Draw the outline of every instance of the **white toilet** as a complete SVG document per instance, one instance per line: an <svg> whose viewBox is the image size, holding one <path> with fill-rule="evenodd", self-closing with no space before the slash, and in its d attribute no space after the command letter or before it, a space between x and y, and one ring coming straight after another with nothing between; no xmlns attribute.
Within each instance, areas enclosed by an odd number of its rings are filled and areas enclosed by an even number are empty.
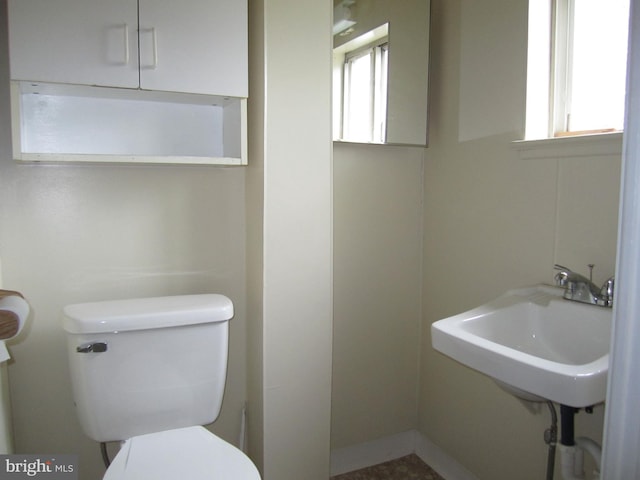
<svg viewBox="0 0 640 480"><path fill-rule="evenodd" d="M123 441L121 448L107 469L104 479L115 480L154 478L160 480L182 478L193 480L259 480L260 476L255 466L243 452L213 434L201 426L215 421L220 411L226 378L228 346L228 322L233 316L233 304L226 296L214 294L204 294L98 302L73 305L65 307L63 325L66 332L74 399L81 425L87 436L99 442Z"/></svg>

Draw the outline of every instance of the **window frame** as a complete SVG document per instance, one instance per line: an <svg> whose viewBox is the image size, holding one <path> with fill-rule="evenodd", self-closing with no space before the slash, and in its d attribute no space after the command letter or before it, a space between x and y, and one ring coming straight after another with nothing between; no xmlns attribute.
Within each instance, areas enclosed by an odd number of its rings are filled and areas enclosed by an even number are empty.
<svg viewBox="0 0 640 480"><path fill-rule="evenodd" d="M551 0L551 35L550 42L551 74L549 81L551 85L549 102L550 106L548 132L549 138L556 137L558 132L568 132L568 118L570 110L571 86L571 79L570 68L572 45L570 40L572 36L573 22L570 5L573 0Z"/></svg>
<svg viewBox="0 0 640 480"><path fill-rule="evenodd" d="M550 0L546 2L537 0L529 0L529 24L527 74L527 88L525 141L531 141L593 134L616 133L621 131L614 128L600 128L584 131L570 131L572 91L572 56L573 48L572 41L574 29L573 20L573 7L575 0Z"/></svg>

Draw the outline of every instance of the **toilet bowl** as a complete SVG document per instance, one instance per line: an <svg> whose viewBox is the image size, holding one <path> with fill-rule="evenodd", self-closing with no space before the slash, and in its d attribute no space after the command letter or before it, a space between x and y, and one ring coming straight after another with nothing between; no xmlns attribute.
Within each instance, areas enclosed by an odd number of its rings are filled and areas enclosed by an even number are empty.
<svg viewBox="0 0 640 480"><path fill-rule="evenodd" d="M139 480L144 479L165 480L173 480L182 478L192 480L259 480L260 476L255 466L243 452L202 427L195 426L142 435L126 440L112 462L103 478L105 480Z"/></svg>
<svg viewBox="0 0 640 480"><path fill-rule="evenodd" d="M81 427L87 436L98 442L121 441L121 448L107 469L104 480L174 480L183 478L190 480L260 480L260 475L250 459L241 451L202 427L215 421L220 412L226 379L228 348L228 325L233 316L233 304L229 298L216 294L203 294L108 301L65 306L63 324L67 339L67 347L75 407Z"/></svg>

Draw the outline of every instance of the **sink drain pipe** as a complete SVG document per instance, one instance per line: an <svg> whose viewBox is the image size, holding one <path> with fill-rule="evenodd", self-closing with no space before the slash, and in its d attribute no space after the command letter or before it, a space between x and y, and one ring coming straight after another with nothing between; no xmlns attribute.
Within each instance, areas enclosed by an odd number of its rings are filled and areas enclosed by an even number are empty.
<svg viewBox="0 0 640 480"><path fill-rule="evenodd" d="M547 469L546 480L553 480L554 475L555 455L557 440L557 414L553 402L547 400L547 404L550 411L551 419L551 427L544 432L544 438L545 442L548 446Z"/></svg>
<svg viewBox="0 0 640 480"><path fill-rule="evenodd" d="M561 463L561 471L564 480L577 480L586 478L583 468L583 452L580 448L576 446L574 433L575 429L574 419L577 409L564 405L560 405L561 427L560 455Z"/></svg>
<svg viewBox="0 0 640 480"><path fill-rule="evenodd" d="M574 433L575 429L574 420L575 414L579 411L576 408L563 405L560 406L561 424L561 443L559 448L561 461L561 471L564 480L581 480L585 478L585 473L583 468L584 454L585 450L594 458L597 470L594 479L600 479L601 447L594 441L588 438L583 437L575 438Z"/></svg>

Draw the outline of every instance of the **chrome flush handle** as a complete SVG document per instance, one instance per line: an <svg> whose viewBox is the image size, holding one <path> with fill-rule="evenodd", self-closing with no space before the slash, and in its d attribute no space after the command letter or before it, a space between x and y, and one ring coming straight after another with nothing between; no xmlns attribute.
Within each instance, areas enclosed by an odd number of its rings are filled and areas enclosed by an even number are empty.
<svg viewBox="0 0 640 480"><path fill-rule="evenodd" d="M107 343L103 342L95 342L93 343L89 343L81 345L76 348L76 353L101 353L107 351Z"/></svg>

